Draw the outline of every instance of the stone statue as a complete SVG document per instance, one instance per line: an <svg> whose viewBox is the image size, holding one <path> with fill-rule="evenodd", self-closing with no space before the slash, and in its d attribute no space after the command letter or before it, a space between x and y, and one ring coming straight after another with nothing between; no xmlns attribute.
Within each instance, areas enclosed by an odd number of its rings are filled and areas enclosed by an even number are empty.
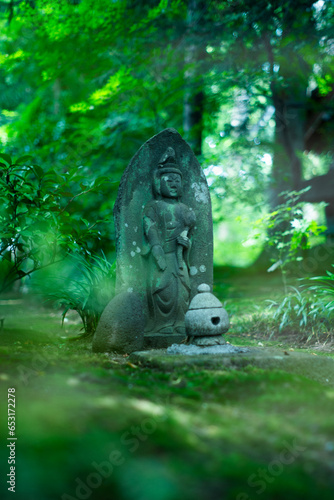
<svg viewBox="0 0 334 500"><path fill-rule="evenodd" d="M166 347L185 339L185 315L191 299L197 294L199 284L206 283L212 288L213 276L213 244L211 202L205 175L190 147L175 129L166 129L149 140L138 150L122 176L114 209L117 260L116 273L116 298L111 301L102 316L94 338L96 350L117 350L117 344L121 345L124 353L138 348L142 334L143 348L155 348ZM127 320L131 335L136 341L130 342L118 341L117 337L125 334ZM120 324L117 319L117 310L124 301L129 304L128 321L124 306ZM138 328L132 316L131 305L132 296L138 318ZM125 300L116 299L120 294Z"/></svg>
<svg viewBox="0 0 334 500"><path fill-rule="evenodd" d="M182 172L177 168L174 149L169 147L160 160L158 167L154 174L154 191L155 199L145 206L143 219L144 233L149 248L148 253L147 293L148 311L148 322L146 331L167 334L179 333L185 334L184 318L188 308L191 290L189 275L189 256L191 249L191 238L195 226L196 218L194 211L180 201L182 194Z"/></svg>

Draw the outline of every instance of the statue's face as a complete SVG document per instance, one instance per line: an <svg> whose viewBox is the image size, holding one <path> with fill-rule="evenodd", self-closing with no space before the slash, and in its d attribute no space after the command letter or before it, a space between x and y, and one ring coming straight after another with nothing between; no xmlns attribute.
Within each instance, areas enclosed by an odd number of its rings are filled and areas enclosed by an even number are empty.
<svg viewBox="0 0 334 500"><path fill-rule="evenodd" d="M181 176L176 173L170 173L161 175L160 188L162 197L173 198L177 198L181 196L182 189L182 185Z"/></svg>

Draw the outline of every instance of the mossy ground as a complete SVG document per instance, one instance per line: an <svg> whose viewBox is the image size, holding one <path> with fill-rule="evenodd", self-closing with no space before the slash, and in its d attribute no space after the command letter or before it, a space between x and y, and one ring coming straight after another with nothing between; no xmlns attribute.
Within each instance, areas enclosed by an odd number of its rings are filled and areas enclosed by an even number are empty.
<svg viewBox="0 0 334 500"><path fill-rule="evenodd" d="M275 370L267 370L249 366L236 369L209 369L198 367L178 366L174 371L140 366L127 357L91 353L89 341L68 341L67 337L78 334L80 327L74 316L61 328L60 315L32 303L2 300L0 316L5 316L5 328L0 334L1 445L0 450L2 481L9 471L7 440L7 388L16 388L16 498L28 500L78 499L121 500L238 499L331 499L334 492L334 389L307 378ZM301 348L301 344L275 335L268 341L268 332L238 330L232 327L227 339L233 344L276 346L287 350ZM235 326L242 326L241 311L258 301L245 290L241 296L228 299L239 313L235 315ZM321 344L314 342L307 351L322 356ZM2 498L12 498L5 483ZM268 295L257 289L259 300Z"/></svg>

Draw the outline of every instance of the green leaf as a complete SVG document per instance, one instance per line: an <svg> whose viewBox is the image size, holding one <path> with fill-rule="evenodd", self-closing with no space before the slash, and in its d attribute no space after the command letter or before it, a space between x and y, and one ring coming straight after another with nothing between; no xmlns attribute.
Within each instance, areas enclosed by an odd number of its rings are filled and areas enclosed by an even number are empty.
<svg viewBox="0 0 334 500"><path fill-rule="evenodd" d="M26 155L21 157L16 160L16 164L29 164L30 160L34 158L30 155Z"/></svg>
<svg viewBox="0 0 334 500"><path fill-rule="evenodd" d="M32 167L37 177L40 179L44 176L44 172L42 168L41 167L37 165L33 165Z"/></svg>
<svg viewBox="0 0 334 500"><path fill-rule="evenodd" d="M0 152L0 158L2 158L8 165L12 165L12 161L11 157L7 154L2 153L2 155Z"/></svg>
<svg viewBox="0 0 334 500"><path fill-rule="evenodd" d="M101 185L107 182L112 182L110 178L106 176L101 176L97 178L96 179L94 183L94 187L95 185L96 187Z"/></svg>

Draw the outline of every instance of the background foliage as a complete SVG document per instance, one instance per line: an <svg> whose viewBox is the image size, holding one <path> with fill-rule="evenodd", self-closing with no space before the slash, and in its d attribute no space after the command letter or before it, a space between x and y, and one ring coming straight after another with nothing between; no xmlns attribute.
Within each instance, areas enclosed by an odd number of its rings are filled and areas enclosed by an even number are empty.
<svg viewBox="0 0 334 500"><path fill-rule="evenodd" d="M1 28L0 45L0 149L12 157L33 156L24 168L25 186L20 195L22 210L32 214L39 203L39 208L27 223L29 227L36 221L37 241L39 232L47 235L39 249L45 259L50 259L50 250L44 248L51 232L57 233L57 251L103 252L113 261L114 237L111 213L121 175L132 156L145 140L167 127L175 127L192 145L207 175L212 194L215 229L215 264L250 265L262 251L266 238L265 227L252 231L253 222L273 211L281 202L280 192L310 188L300 201L311 203L302 214L309 226L313 220L328 226L328 239L334 232L333 123L333 2L324 0L272 1L231 0L206 2L199 0L116 0L41 0L12 2L8 0L0 3ZM55 191L52 196L43 200L37 193L39 178L34 168L39 168L40 177L48 180L42 195ZM19 269L25 273L36 266L35 249ZM14 265L7 229L2 227L3 244ZM8 185L2 184L3 213L8 213ZM87 229L94 227L95 233L88 236ZM327 203L327 208L318 208L321 202ZM26 197L29 188L31 200ZM19 244L29 246L21 239Z"/></svg>
<svg viewBox="0 0 334 500"><path fill-rule="evenodd" d="M333 357L333 269L325 263L333 259L332 243L334 231L333 100L334 4L332 0L25 0L0 0L0 271L3 290L10 291L0 299L0 390L7 397L9 387L17 387L17 419L20 444L17 450L17 498L44 500L79 497L158 500L235 498L262 498L333 499L333 371L326 353ZM230 265L229 269L216 266L214 293L223 301L232 323L226 340L240 345L277 348L270 364L244 363L192 366L142 365L132 357L91 353L90 338L74 343L66 341L83 330L92 334L101 311L112 293L115 249L112 210L122 172L142 143L166 127L175 127L191 144L207 175L213 202L216 264ZM63 307L64 329L60 328L59 315L39 302L11 293L18 282L32 290L35 286ZM302 290L295 288L287 295L282 289L279 267L317 276ZM121 465L104 474L107 458L120 451ZM279 263L269 276L254 272ZM246 273L234 273L232 266L250 266ZM327 234L315 236L321 223L327 225ZM0 411L1 427L7 427L8 415ZM312 353L303 363L299 347ZM0 454L7 462L9 449L3 445Z"/></svg>

